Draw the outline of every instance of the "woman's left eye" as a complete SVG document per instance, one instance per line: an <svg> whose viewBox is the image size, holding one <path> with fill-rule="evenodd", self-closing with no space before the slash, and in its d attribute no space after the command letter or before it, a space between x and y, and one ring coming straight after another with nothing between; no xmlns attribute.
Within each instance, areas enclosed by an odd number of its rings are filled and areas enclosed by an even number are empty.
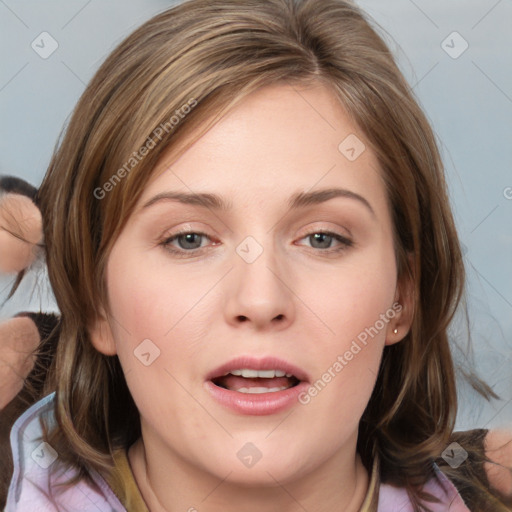
<svg viewBox="0 0 512 512"><path fill-rule="evenodd" d="M305 236L300 240L309 239L311 243L311 247L315 249L320 249L324 252L328 253L341 251L353 245L353 241L343 236L333 232L325 231L319 231L317 232L313 232ZM338 242L338 247L332 247L332 242Z"/></svg>

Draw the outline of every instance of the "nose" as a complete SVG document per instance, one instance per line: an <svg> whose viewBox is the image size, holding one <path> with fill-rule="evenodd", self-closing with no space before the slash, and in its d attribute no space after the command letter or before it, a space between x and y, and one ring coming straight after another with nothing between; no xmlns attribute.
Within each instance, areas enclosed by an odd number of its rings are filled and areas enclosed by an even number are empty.
<svg viewBox="0 0 512 512"><path fill-rule="evenodd" d="M227 277L225 284L225 293L226 299L224 309L226 321L237 328L244 323L256 330L262 331L267 330L284 329L294 321L295 311L295 298L290 283L291 278L289 270L287 271L283 261L279 261L271 247L265 247L259 257L254 261L249 263L237 254L233 255L234 268Z"/></svg>

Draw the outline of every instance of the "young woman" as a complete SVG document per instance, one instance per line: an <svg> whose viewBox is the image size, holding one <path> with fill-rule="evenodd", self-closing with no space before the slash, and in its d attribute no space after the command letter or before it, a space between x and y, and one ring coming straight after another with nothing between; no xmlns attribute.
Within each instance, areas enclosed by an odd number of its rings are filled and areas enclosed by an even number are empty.
<svg viewBox="0 0 512 512"><path fill-rule="evenodd" d="M255 511L427 511L508 510L506 496L489 486L483 469L482 430L455 437L456 389L447 329L463 292L464 273L459 244L447 198L442 166L433 133L383 41L356 7L342 0L273 0L253 2L190 0L151 19L123 42L106 60L81 98L40 189L49 274L61 313L59 341L45 397L20 417L11 434L14 463L6 510L46 510Z"/></svg>

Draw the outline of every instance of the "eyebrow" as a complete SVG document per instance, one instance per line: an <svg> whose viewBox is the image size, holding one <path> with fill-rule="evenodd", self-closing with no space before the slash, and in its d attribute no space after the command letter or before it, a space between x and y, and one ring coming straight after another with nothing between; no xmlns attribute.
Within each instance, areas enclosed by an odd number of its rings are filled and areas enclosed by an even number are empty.
<svg viewBox="0 0 512 512"><path fill-rule="evenodd" d="M310 192L300 192L293 195L288 201L288 205L289 209L293 210L323 203L337 197L347 198L358 201L366 207L374 217L375 213L371 205L366 198L356 193L349 190L337 188L329 188ZM172 192L168 191L156 195L144 204L142 208L147 208L156 203L163 201L175 201L184 204L200 206L210 209L216 210L227 211L232 208L232 203L215 194L209 193L192 193Z"/></svg>

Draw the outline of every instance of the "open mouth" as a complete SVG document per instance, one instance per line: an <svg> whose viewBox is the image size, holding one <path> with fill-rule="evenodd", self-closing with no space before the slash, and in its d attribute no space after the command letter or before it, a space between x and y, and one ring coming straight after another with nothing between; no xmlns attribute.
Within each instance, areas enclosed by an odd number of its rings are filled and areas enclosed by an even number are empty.
<svg viewBox="0 0 512 512"><path fill-rule="evenodd" d="M232 391L249 394L254 394L273 393L286 390L296 386L302 381L294 375L281 370L260 370L246 369L242 368L233 370L221 376L212 378L211 381L218 387Z"/></svg>
<svg viewBox="0 0 512 512"><path fill-rule="evenodd" d="M241 355L221 365L206 375L206 389L215 401L235 413L244 415L259 416L276 414L299 404L298 396L308 388L311 377L303 369L283 359L272 356L265 356Z"/></svg>

